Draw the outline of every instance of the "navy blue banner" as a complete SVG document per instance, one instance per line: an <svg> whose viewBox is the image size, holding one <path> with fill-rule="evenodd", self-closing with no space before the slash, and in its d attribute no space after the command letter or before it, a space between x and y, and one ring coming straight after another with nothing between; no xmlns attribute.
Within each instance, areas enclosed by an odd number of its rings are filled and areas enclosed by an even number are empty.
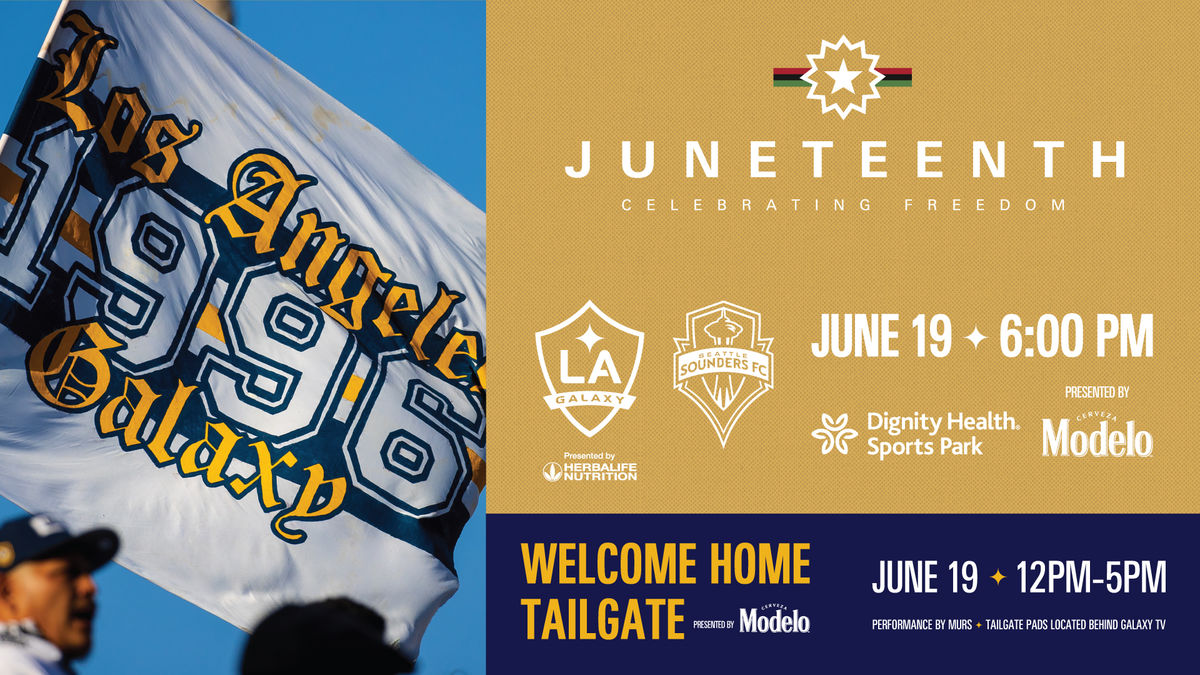
<svg viewBox="0 0 1200 675"><path fill-rule="evenodd" d="M1200 627L1196 610L1200 549L1194 542L1198 515L529 515L488 514L488 666L493 672L572 673L830 671L861 672L869 668L938 672L991 672L1014 665L1035 673L1061 668L1099 672L1195 672L1193 643Z"/></svg>

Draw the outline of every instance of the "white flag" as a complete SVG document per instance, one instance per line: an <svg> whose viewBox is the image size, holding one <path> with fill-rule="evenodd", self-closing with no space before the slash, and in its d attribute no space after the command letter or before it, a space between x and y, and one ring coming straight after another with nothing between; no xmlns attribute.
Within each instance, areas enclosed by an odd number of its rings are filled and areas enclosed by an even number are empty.
<svg viewBox="0 0 1200 675"><path fill-rule="evenodd" d="M453 545L480 497L485 467L484 215L392 141L229 26L193 3L65 2L0 146L0 429L0 492L24 508L51 513L78 529L103 522L123 536L120 563L186 599L244 628L281 603L346 595L375 607L388 619L389 637L412 657L432 613L457 589Z"/></svg>

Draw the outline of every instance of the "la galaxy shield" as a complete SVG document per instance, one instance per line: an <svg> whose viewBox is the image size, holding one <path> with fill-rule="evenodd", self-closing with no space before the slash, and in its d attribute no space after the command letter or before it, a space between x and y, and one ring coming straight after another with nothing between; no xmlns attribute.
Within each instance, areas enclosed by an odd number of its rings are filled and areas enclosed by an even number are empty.
<svg viewBox="0 0 1200 675"><path fill-rule="evenodd" d="M759 313L727 302L719 302L688 314L686 319L687 333L685 338L676 338L674 387L686 395L701 408L713 426L723 447L738 419L755 400L773 387L773 356L770 350L772 338L761 338L761 318Z"/></svg>
<svg viewBox="0 0 1200 675"><path fill-rule="evenodd" d="M545 401L551 409L562 411L571 424L588 437L594 436L621 410L629 409L635 398L630 393L641 359L644 334L616 322L589 301L568 319L535 335L541 369L550 392Z"/></svg>

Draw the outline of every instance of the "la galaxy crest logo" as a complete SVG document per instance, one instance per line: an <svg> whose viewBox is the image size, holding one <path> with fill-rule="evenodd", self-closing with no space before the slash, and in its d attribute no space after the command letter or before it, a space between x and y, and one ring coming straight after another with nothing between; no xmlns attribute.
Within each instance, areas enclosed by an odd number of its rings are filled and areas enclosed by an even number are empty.
<svg viewBox="0 0 1200 675"><path fill-rule="evenodd" d="M774 86L808 87L807 98L820 101L822 113L836 111L844 120L853 110L865 114L867 101L880 98L878 87L912 87L912 68L877 68L879 56L867 52L864 40L852 44L844 34L836 44L822 40L820 53L807 55L808 68L774 68Z"/></svg>
<svg viewBox="0 0 1200 675"><path fill-rule="evenodd" d="M616 322L589 300L568 319L535 335L540 365L550 393L544 400L552 410L561 410L571 424L586 436L592 437L607 425L618 411L629 409L635 398L630 392L640 364L644 334Z"/></svg>
<svg viewBox="0 0 1200 675"><path fill-rule="evenodd" d="M723 447L740 416L759 397L773 388L773 355L769 350L773 339L761 337L761 318L759 313L727 302L718 303L690 312L686 318L686 337L675 339L677 351L674 356L674 388L686 395L699 406L711 423Z"/></svg>

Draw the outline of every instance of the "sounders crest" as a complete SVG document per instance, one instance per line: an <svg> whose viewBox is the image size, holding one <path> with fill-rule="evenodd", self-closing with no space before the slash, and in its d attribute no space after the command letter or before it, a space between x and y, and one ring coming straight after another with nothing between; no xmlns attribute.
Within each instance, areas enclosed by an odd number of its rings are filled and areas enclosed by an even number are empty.
<svg viewBox="0 0 1200 675"><path fill-rule="evenodd" d="M687 337L675 339L677 350L674 357L674 388L685 394L700 407L713 426L723 447L740 416L760 396L773 388L773 356L769 349L773 339L760 337L761 319L759 313L727 302L720 302L689 313L686 318Z"/></svg>

